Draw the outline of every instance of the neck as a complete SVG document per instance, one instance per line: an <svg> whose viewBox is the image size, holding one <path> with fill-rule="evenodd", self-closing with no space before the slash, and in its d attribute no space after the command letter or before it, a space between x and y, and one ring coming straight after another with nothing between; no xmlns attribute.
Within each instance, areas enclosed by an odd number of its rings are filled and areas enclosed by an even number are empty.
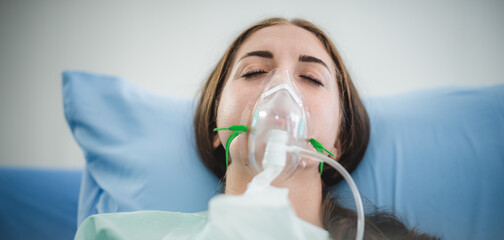
<svg viewBox="0 0 504 240"><path fill-rule="evenodd" d="M274 181L272 185L277 187L288 188L289 190L289 199L298 217L323 229L321 214L322 192L322 182L319 173L312 169L304 169L295 176L295 177L281 183L277 183ZM236 167L231 164L228 168L226 175L226 181L225 194L243 194L247 187L247 185L253 178L248 171L240 167Z"/></svg>

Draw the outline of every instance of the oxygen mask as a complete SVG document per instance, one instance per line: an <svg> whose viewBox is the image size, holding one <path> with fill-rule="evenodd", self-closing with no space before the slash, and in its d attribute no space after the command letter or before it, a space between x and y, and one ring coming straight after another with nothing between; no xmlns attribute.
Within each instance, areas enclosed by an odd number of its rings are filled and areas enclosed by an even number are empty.
<svg viewBox="0 0 504 240"><path fill-rule="evenodd" d="M241 118L240 125L236 125L226 128L218 128L214 130L230 130L234 131L230 136L226 145L226 166L227 168L229 154L234 164L241 164L253 177L267 168L274 169L273 179L277 178L278 183L291 177L307 166L307 162L296 156L285 152L285 146L296 146L304 148L308 141L308 112L303 103L301 94L288 70L274 69L257 81L261 81L257 86L248 103L244 109Z"/></svg>
<svg viewBox="0 0 504 240"><path fill-rule="evenodd" d="M277 153L276 148L282 148L282 145L297 146L304 148L306 146L308 137L308 112L303 103L302 95L293 81L291 76L288 70L275 69L264 78L260 88L261 93L258 98L252 110L246 112L252 114L250 125L248 140L249 158L250 169L254 175L269 167L275 168L279 171L277 181L283 181L294 175L300 170L306 167L306 162L301 160L299 156L288 154L284 151Z"/></svg>

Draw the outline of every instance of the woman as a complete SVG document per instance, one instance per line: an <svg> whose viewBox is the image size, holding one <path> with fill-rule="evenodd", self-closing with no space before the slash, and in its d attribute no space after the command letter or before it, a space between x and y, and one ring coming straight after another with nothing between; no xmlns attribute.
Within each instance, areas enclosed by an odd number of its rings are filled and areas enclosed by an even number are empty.
<svg viewBox="0 0 504 240"><path fill-rule="evenodd" d="M288 70L298 89L302 94L310 116L311 135L327 148L348 171L354 170L364 155L369 139L369 120L355 88L333 44L321 30L309 22L302 20L289 21L279 18L273 18L262 21L243 32L230 46L204 85L194 119L195 131L198 149L204 164L220 179L225 183L225 194L242 194L253 177L245 164L240 164L232 154L230 165L226 168L225 150L222 143L226 142L230 135L230 131L220 131L216 134L214 128L240 124L242 113L250 110L245 106L250 102L256 102L259 81L275 69ZM297 214L303 220L328 231L333 239L355 239L356 227L356 214L338 205L331 197L330 187L341 181L341 176L333 169L324 165L322 173L318 172L318 164L309 161L307 166L296 173L295 177L279 182L274 181L273 185L289 188L289 199ZM127 213L97 214L89 217L79 227L75 239L190 239L200 233L207 223L206 213L176 213L161 211L139 211ZM365 239L435 239L408 229L392 215L385 213L377 213L366 217ZM233 144L238 144L246 135L234 139Z"/></svg>
<svg viewBox="0 0 504 240"><path fill-rule="evenodd" d="M234 163L231 158L230 165L226 168L224 144L231 135L231 131L220 131L216 134L213 129L240 124L242 112L250 101L254 102L257 97L256 90L261 79L274 69L286 69L290 71L295 82L302 93L310 115L313 137L336 154L334 158L350 172L354 170L363 158L369 139L370 126L366 111L334 45L324 32L311 23L300 19L288 20L281 18L271 18L253 25L238 36L228 49L213 71L205 84L198 104L194 121L198 150L204 164L220 179L225 183L225 194L242 194L253 177L245 164ZM333 169L325 164L320 175L315 167L308 167L289 180L272 184L276 186L289 188L289 199L300 218L315 225L325 229L336 239L355 239L356 214L338 205L331 197L330 188L343 178ZM396 218L390 214L380 212L366 217L365 239L436 239L408 229ZM245 136L239 136L233 143ZM324 77L328 73L331 77Z"/></svg>

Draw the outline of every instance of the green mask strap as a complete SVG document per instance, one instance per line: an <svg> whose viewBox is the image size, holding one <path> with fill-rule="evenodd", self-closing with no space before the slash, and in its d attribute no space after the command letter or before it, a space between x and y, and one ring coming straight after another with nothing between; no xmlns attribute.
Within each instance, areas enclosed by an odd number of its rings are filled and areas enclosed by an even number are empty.
<svg viewBox="0 0 504 240"><path fill-rule="evenodd" d="M334 154L329 151L319 142L314 139L315 138L310 138L310 140L309 140L312 145L316 150L318 152L323 154L324 150L326 152L333 157L334 157ZM322 160L320 163L320 175L322 175L323 166L324 162Z"/></svg>
<svg viewBox="0 0 504 240"><path fill-rule="evenodd" d="M233 132L228 139L226 143L226 170L227 170L229 159L229 147L233 139L237 137L240 133L249 131L248 130L248 127L244 125L233 125L229 127L219 128L214 128L213 131L228 130L234 131Z"/></svg>
<svg viewBox="0 0 504 240"><path fill-rule="evenodd" d="M248 131L248 127L244 125L233 125L229 127L219 128L214 128L214 130L212 131L229 130L233 131L233 132L228 139L226 143L226 171L229 163L229 147L232 141L240 134ZM326 152L334 158L334 154L332 153L324 147L321 143L312 138L311 137L309 141L316 150L318 152L323 154L324 150ZM320 164L320 173L322 176L323 164L323 160Z"/></svg>

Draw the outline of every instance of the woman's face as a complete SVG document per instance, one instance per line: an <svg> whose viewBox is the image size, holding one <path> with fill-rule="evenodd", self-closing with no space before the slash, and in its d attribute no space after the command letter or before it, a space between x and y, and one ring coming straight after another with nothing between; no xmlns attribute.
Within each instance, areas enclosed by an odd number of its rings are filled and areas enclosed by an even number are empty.
<svg viewBox="0 0 504 240"><path fill-rule="evenodd" d="M217 127L227 127L233 125L243 124L242 115L250 116L250 113L243 113L243 111L253 111L246 105L257 101L261 80L274 69L288 70L295 85L299 89L309 116L309 137L313 137L320 142L329 150L335 153L334 145L336 140L339 123L339 106L338 87L336 81L336 75L334 63L320 41L310 32L297 26L288 24L289 25L277 25L261 29L251 35L242 45L237 52L233 61L220 98L217 114ZM214 148L226 142L232 131L219 131L214 142ZM237 138L243 137L244 133Z"/></svg>

